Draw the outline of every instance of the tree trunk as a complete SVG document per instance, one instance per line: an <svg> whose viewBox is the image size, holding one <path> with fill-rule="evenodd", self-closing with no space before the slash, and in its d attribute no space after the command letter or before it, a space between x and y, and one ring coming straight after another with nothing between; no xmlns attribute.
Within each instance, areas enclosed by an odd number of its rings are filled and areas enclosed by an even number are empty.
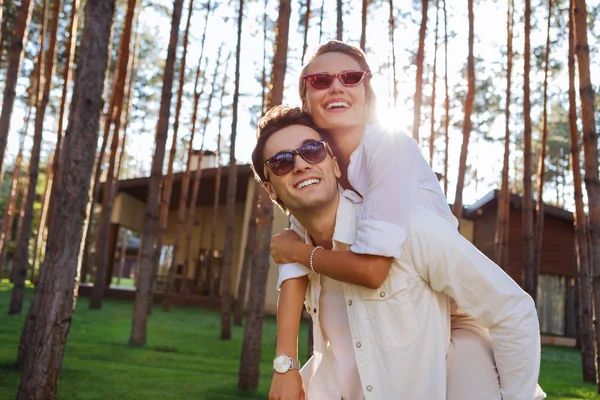
<svg viewBox="0 0 600 400"><path fill-rule="evenodd" d="M438 39L439 15L439 0L436 0L436 15L434 37L434 52L433 75L432 86L431 109L430 138L429 144L430 156L430 166L433 167L433 161L435 146L435 116L436 94L437 70L437 61Z"/></svg>
<svg viewBox="0 0 600 400"><path fill-rule="evenodd" d="M19 209L17 227L15 234L15 243L17 238L21 236L21 234L23 227L23 221L25 212L26 200L28 195L29 183L29 176L26 176L23 185L20 204ZM14 253L13 255L13 265L10 272L10 281L14 283L15 268L14 267Z"/></svg>
<svg viewBox="0 0 600 400"><path fill-rule="evenodd" d="M459 219L461 218L463 206L462 195L464 185L469 139L471 131L471 115L473 106L475 91L475 74L473 48L474 34L474 23L473 0L468 0L469 30L469 53L467 62L468 84L468 88L467 97L465 101L465 111L463 125L463 140L460 157L455 200L453 207L453 214Z"/></svg>
<svg viewBox="0 0 600 400"><path fill-rule="evenodd" d="M579 87L581 115L583 130L584 163L585 171L585 183L588 197L590 253L594 300L595 317L594 321L596 336L596 347L600 346L600 182L598 172L598 140L596 131L594 111L594 90L592 84L590 72L589 47L587 37L587 14L585 0L575 0L574 5L575 36L577 61L579 76ZM600 366L600 352L598 350L596 363ZM600 393L600 380L597 380L598 388Z"/></svg>
<svg viewBox="0 0 600 400"><path fill-rule="evenodd" d="M167 286L165 298L163 302L163 310L168 311L170 307L170 295L174 289L173 287L174 279L177 268L178 255L184 230L186 213L186 208L189 190L191 169L191 162L193 155L193 143L195 135L198 106L199 101L202 94L205 80L205 75L203 78L202 88L200 93L198 93L198 84L200 77L206 34L206 30L211 8L211 4L209 0L206 7L207 9L201 43L200 55L196 72L194 88L194 97L192 121L192 127L188 146L187 165L182 180L178 211L175 240L173 248L171 267L169 270L167 278ZM187 267L183 269L187 272Z"/></svg>
<svg viewBox="0 0 600 400"><path fill-rule="evenodd" d="M531 56L530 43L531 19L531 0L525 0L525 22L524 67L524 96L523 100L524 110L524 136L523 140L524 156L523 179L523 210L522 214L523 222L523 259L524 279L523 286L526 292L535 298L537 289L534 285L534 252L533 209L533 199L531 178L532 176L532 139L530 91L530 60Z"/></svg>
<svg viewBox="0 0 600 400"><path fill-rule="evenodd" d="M53 179L53 172L51 166L49 165L46 171L46 180L44 192L41 199L41 209L38 218L38 224L36 232L33 250L32 254L33 258L30 271L30 281L35 284L35 273L36 269L39 270L41 261L42 246L49 202L49 197Z"/></svg>
<svg viewBox="0 0 600 400"><path fill-rule="evenodd" d="M246 301L249 279L251 274L255 251L257 243L256 241L257 227L257 209L258 193L263 189L259 183L255 181L254 186L254 192L251 202L251 212L247 234L247 239L244 256L244 260L238 284L237 297L234 313L234 325L238 326L242 326L244 312L246 307Z"/></svg>
<svg viewBox="0 0 600 400"><path fill-rule="evenodd" d="M185 83L185 69L187 57L187 53L189 33L193 11L194 0L190 0L185 30L183 40L183 50L179 74L179 85L177 94L177 98L171 146L169 156L167 175L163 178L162 189L162 195L160 203L159 222L159 226L156 241L156 245L157 249L153 267L152 279L152 283L155 283L159 268L160 256L167 229L173 182L173 166L175 159L177 147L177 141L183 97L183 87Z"/></svg>
<svg viewBox="0 0 600 400"><path fill-rule="evenodd" d="M97 141L99 119L102 102L101 98L103 77L107 62L108 37L114 11L114 0L87 1L85 24L81 41L81 50L72 101L75 106L69 116L69 130L79 134L66 136L64 166L57 172L64 177L55 181L59 187L56 191L55 223L51 224L46 256L37 291L25 324L20 344L28 347L17 399L48 399L56 396L58 378L74 308L78 288L76 284L81 254L86 209L89 213L89 187ZM73 244L66 247L65 243Z"/></svg>
<svg viewBox="0 0 600 400"><path fill-rule="evenodd" d="M444 55L445 97L444 106L445 110L444 127L444 193L447 197L448 191L448 169L449 147L449 124L450 120L449 107L450 102L449 99L448 70L448 35L447 26L448 28L447 17L446 0L443 0L444 26Z"/></svg>
<svg viewBox="0 0 600 400"><path fill-rule="evenodd" d="M29 165L29 187L25 205L21 232L16 241L15 252L13 260L13 267L15 280L8 314L17 314L21 312L24 293L24 285L29 259L29 240L31 236L36 188L38 179L40 154L45 113L48 102L54 68L54 60L56 53L56 35L58 24L58 18L53 18L49 45L44 57L44 73L43 80L40 72L39 88L43 88L36 111L33 142ZM60 0L53 0L54 9L60 8ZM39 51L44 51L42 46Z"/></svg>
<svg viewBox="0 0 600 400"><path fill-rule="evenodd" d="M569 126L571 163L574 183L575 217L574 225L576 237L577 255L576 271L575 275L577 280L579 305L580 312L578 313L579 327L579 344L582 360L583 379L587 382L596 382L596 370L592 307L592 291L590 281L590 252L588 242L588 232L583 197L579 137L577 125L577 115L575 85L575 45L573 8L574 10L574 0L570 0L569 25L569 55L568 62L569 84Z"/></svg>
<svg viewBox="0 0 600 400"><path fill-rule="evenodd" d="M397 102L398 92L396 70L396 64L395 41L395 28L394 5L393 0L389 0L389 36L392 55L392 63L393 85L393 104L395 108Z"/></svg>
<svg viewBox="0 0 600 400"><path fill-rule="evenodd" d="M544 70L543 97L543 126L541 142L541 147L538 162L538 174L537 196L536 217L535 238L533 287L537 289L539 277L543 245L543 237L545 213L544 208L543 195L545 168L545 161L547 150L548 126L548 112L547 108L548 98L548 76L550 45L550 31L552 12L552 0L548 0L548 14L547 29L546 48Z"/></svg>
<svg viewBox="0 0 600 400"><path fill-rule="evenodd" d="M153 266L153 262L156 256L155 239L155 234L158 227L158 205L162 172L169 121L177 44L179 35L179 27L183 5L183 0L174 0L170 37L164 74L159 119L156 134L156 145L153 159L147 200L143 233L144 239L140 264L140 274L136 294L130 342L131 345L142 346L146 344L146 337L150 291Z"/></svg>
<svg viewBox="0 0 600 400"><path fill-rule="evenodd" d="M233 254L233 250L235 215L235 206L237 179L237 169L235 152L235 148L237 133L238 109L240 73L240 63L241 41L244 0L240 0L238 14L237 42L236 51L235 85L233 98L231 134L230 143L230 155L227 186L226 205L225 246L221 278L221 317L221 340L229 340L231 337L231 269ZM289 2L281 1L279 12L289 16L290 12L290 6ZM281 28L286 31L282 34L287 34L288 26L277 25L278 35ZM273 68L278 68L275 64Z"/></svg>
<svg viewBox="0 0 600 400"><path fill-rule="evenodd" d="M193 227L199 224L196 218L197 199L200 185L202 172L201 165L207 128L209 122L213 96L216 92L218 77L218 73L221 63L222 46L220 46L218 51L216 64L212 81L211 89L207 103L206 114L203 123L203 128L200 152L198 162L198 166L194 173L191 200L186 233L186 245L184 267L184 278L187 278L189 265L192 255L191 243ZM212 283L212 272L209 268L206 273L206 278L203 289L206 294L210 294ZM198 276L198 270L196 270L196 276ZM188 288L186 288L186 293Z"/></svg>
<svg viewBox="0 0 600 400"><path fill-rule="evenodd" d="M272 232L273 205L265 190L259 190L258 201L256 247L250 286L252 290L249 296L240 367L238 385L239 389L255 390L258 386L262 331L262 323L268 273L270 262L270 256L269 245ZM284 80L286 68L290 11L290 0L281 0L280 5L279 16L273 62L272 84L267 103L267 109L282 103L283 96Z"/></svg>
<svg viewBox="0 0 600 400"><path fill-rule="evenodd" d="M360 47L363 51L366 51L366 27L368 10L369 0L362 0L361 24L361 28Z"/></svg>
<svg viewBox="0 0 600 400"><path fill-rule="evenodd" d="M514 5L512 1L507 1L507 67L506 74L507 78L506 85L505 122L505 138L501 188L498 203L498 208L496 221L495 244L495 261L502 269L506 270L508 263L508 243L509 233L510 209L509 205L510 201L509 178L510 160L510 113L512 72L513 44Z"/></svg>
<svg viewBox="0 0 600 400"><path fill-rule="evenodd" d="M303 66L305 61L304 61L308 45L307 42L308 37L309 25L311 14L311 0L306 0L306 8L303 20L304 26L303 48L302 53L301 62Z"/></svg>
<svg viewBox="0 0 600 400"><path fill-rule="evenodd" d="M103 202L98 225L98 234L96 244L95 263L96 267L94 284L90 298L90 309L101 309L103 296L107 283L106 278L107 264L109 257L109 242L110 222L114 201L116 158L119 146L120 128L128 70L128 64L130 56L130 49L131 35L136 5L136 0L128 0L127 10L123 32L120 39L118 63L115 72L114 108L109 110L110 114L107 119L114 124L107 174L103 190Z"/></svg>
<svg viewBox="0 0 600 400"><path fill-rule="evenodd" d="M268 0L265 0L264 6L263 21L263 58L262 71L261 82L262 86L261 95L261 115L264 115L266 113L267 87L267 77L266 68L267 62L266 58L267 40L267 14ZM321 24L322 22L322 8L321 10Z"/></svg>
<svg viewBox="0 0 600 400"><path fill-rule="evenodd" d="M416 74L416 87L413 105L414 111L412 134L413 137L418 143L419 139L419 131L421 120L421 116L422 86L423 77L424 57L424 53L426 34L427 22L428 4L429 0L421 0L422 6L422 17L419 34L419 44L416 59L416 65L417 69Z"/></svg>
<svg viewBox="0 0 600 400"><path fill-rule="evenodd" d="M2 168L7 141L10 128L10 124L16 93L16 87L20 69L23 54L24 46L27 42L28 33L34 2L31 0L22 0L18 10L16 22L12 36L12 42L7 54L8 62L5 77L5 85L0 116L0 187L3 180L3 168Z"/></svg>
<svg viewBox="0 0 600 400"><path fill-rule="evenodd" d="M343 15L342 4L342 0L337 0L337 35L336 39L340 41L343 41Z"/></svg>
<svg viewBox="0 0 600 400"><path fill-rule="evenodd" d="M324 10L325 0L322 0L321 5L320 11L319 30L319 43L323 42L322 41L323 26ZM269 2L267 1L269 0L265 0L265 3Z"/></svg>
<svg viewBox="0 0 600 400"><path fill-rule="evenodd" d="M6 263L6 255L11 239L11 235L15 210L18 197L18 193L21 185L19 183L21 172L25 134L25 128L24 126L20 141L19 150L13 167L10 191L5 215L2 224L2 230L0 238L0 282L3 277L3 273ZM31 109L30 107L29 112L30 114Z"/></svg>
<svg viewBox="0 0 600 400"><path fill-rule="evenodd" d="M122 275L126 259L126 253L128 242L128 234L126 230L125 231L123 235L123 241L122 241L120 254L119 261L119 268L117 278L117 285L120 285Z"/></svg>

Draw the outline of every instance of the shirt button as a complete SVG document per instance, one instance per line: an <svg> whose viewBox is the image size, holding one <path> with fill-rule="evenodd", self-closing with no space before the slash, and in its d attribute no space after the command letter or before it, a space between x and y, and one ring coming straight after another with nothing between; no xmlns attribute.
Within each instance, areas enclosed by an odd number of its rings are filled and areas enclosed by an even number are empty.
<svg viewBox="0 0 600 400"><path fill-rule="evenodd" d="M311 312L311 307L309 306L307 306L307 311L310 312Z"/></svg>
<svg viewBox="0 0 600 400"><path fill-rule="evenodd" d="M348 300L348 305L351 306L352 304L352 300Z"/></svg>
<svg viewBox="0 0 600 400"><path fill-rule="evenodd" d="M373 389L374 388L370 385L369 385L366 387L367 391L371 392Z"/></svg>
<svg viewBox="0 0 600 400"><path fill-rule="evenodd" d="M361 347L361 343L359 342L357 342L356 345L357 348L360 348Z"/></svg>
<svg viewBox="0 0 600 400"><path fill-rule="evenodd" d="M314 313L317 313L317 309L315 307L313 310Z"/></svg>
<svg viewBox="0 0 600 400"><path fill-rule="evenodd" d="M383 290L381 293L380 291L380 297L382 297L382 298L386 296L386 294Z"/></svg>

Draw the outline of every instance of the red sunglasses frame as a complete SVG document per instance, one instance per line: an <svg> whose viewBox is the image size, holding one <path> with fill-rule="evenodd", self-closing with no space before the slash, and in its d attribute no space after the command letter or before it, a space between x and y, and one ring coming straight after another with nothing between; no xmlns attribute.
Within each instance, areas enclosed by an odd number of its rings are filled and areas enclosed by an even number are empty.
<svg viewBox="0 0 600 400"><path fill-rule="evenodd" d="M319 90L325 90L330 88L336 78L340 81L343 86L350 87L359 85L371 72L368 70L363 70L358 69L354 70L344 71L338 74L333 74L322 72L311 74L306 75L301 78L305 81L309 83L314 89ZM311 78L317 76L324 76L331 77L330 83L325 87L316 87L312 81L311 83ZM362 76L358 82L349 84L345 83L342 76L350 73L354 73L357 72L361 72Z"/></svg>

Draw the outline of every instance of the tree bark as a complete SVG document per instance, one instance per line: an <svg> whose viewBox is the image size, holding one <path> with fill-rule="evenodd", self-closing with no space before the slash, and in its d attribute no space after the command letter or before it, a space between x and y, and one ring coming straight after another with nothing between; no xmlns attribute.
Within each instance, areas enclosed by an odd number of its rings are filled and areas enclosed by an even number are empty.
<svg viewBox="0 0 600 400"><path fill-rule="evenodd" d="M126 230L125 231L123 235L123 240L121 245L119 261L119 268L117 278L117 285L120 285L121 279L123 272L124 266L126 259L126 253L128 242L128 234Z"/></svg>
<svg viewBox="0 0 600 400"><path fill-rule="evenodd" d="M209 0L206 7L207 9L201 43L200 55L196 72L194 88L194 96L192 120L192 125L188 147L187 164L186 169L183 175L178 210L175 241L173 248L171 267L169 270L167 278L167 292L162 306L164 311L168 311L170 307L170 296L173 291L174 278L176 273L178 256L185 225L186 207L188 198L191 170L191 161L193 157L193 143L195 135L197 118L198 104L204 88L205 76L203 78L201 93L198 92L198 83L200 78L206 34L206 30L211 9L211 2ZM184 273L188 269L184 266Z"/></svg>
<svg viewBox="0 0 600 400"><path fill-rule="evenodd" d="M422 89L424 58L424 52L426 35L428 6L429 0L421 0L422 6L422 17L419 34L419 44L416 59L416 85L413 108L414 108L414 114L412 132L413 137L418 143L419 139L419 131L421 120L421 115Z"/></svg>
<svg viewBox="0 0 600 400"><path fill-rule="evenodd" d="M588 198L590 255L593 287L595 316L594 323L596 335L596 347L600 346L600 183L598 171L598 140L596 131L594 111L594 91L591 79L589 49L587 37L587 14L585 0L575 0L573 9L575 32L576 52L579 77L579 87L581 115L583 130L584 163L585 171L585 184ZM600 365L600 351L597 351L596 365ZM597 380L598 389L600 393L600 380Z"/></svg>
<svg viewBox="0 0 600 400"><path fill-rule="evenodd" d="M253 197L251 200L251 212L247 234L247 238L244 256L244 260L238 284L237 296L234 313L234 325L238 326L242 326L244 312L246 308L246 300L249 281L251 274L255 251L257 243L256 241L257 227L257 209L258 193L263 189L259 183L255 181Z"/></svg>
<svg viewBox="0 0 600 400"><path fill-rule="evenodd" d="M56 35L58 24L58 18L53 18L52 22L50 42L43 58L44 70L43 78L40 70L38 85L43 91L37 103L36 114L34 125L33 147L32 147L29 165L29 187L25 205L21 232L16 241L15 252L13 260L13 267L15 280L9 310L9 315L21 313L24 294L24 284L29 260L29 241L32 231L34 204L39 171L39 163L43 129L46 108L49 100L49 95L55 66L54 61L56 54ZM54 9L60 8L60 0L53 0ZM43 41L39 52L43 51Z"/></svg>
<svg viewBox="0 0 600 400"><path fill-rule="evenodd" d="M448 169L449 147L449 124L450 120L449 107L449 96L448 73L448 35L447 26L448 28L447 17L446 0L443 0L444 28L444 55L445 97L444 106L445 110L444 127L444 193L447 197L448 191Z"/></svg>
<svg viewBox="0 0 600 400"><path fill-rule="evenodd" d="M3 180L3 161L9 133L10 129L10 124L16 93L16 87L22 60L24 46L27 42L27 38L30 24L34 1L30 0L22 0L18 10L17 18L10 48L7 55L8 61L5 76L5 85L2 103L2 109L0 113L0 187Z"/></svg>
<svg viewBox="0 0 600 400"><path fill-rule="evenodd" d="M439 14L439 0L436 0L436 15L434 35L434 52L433 73L432 86L431 109L430 137L429 145L430 157L430 166L433 167L433 162L435 146L435 116L436 94L437 70L437 62L438 40Z"/></svg>
<svg viewBox="0 0 600 400"><path fill-rule="evenodd" d="M524 110L524 136L523 140L524 156L523 179L523 210L522 214L523 238L523 258L524 280L523 285L526 292L535 298L537 289L534 285L534 242L533 219L533 198L531 176L532 178L532 138L530 90L530 60L531 56L530 43L531 19L531 0L525 0L525 24L524 57L524 96L523 100Z"/></svg>
<svg viewBox="0 0 600 400"><path fill-rule="evenodd" d="M194 0L190 0L185 30L183 40L183 50L179 73L179 82L174 122L171 146L169 156L167 175L163 178L162 189L162 196L160 201L159 222L159 226L156 241L157 248L152 277L152 282L155 282L158 273L159 265L164 239L167 229L173 182L173 165L175 160L180 117L183 99L183 87L185 83L185 69L187 57L187 53L189 33L193 11Z"/></svg>
<svg viewBox="0 0 600 400"><path fill-rule="evenodd" d="M159 119L156 134L156 145L153 159L147 200L143 233L144 239L140 264L140 272L135 300L130 344L136 346L142 346L146 344L146 338L149 302L151 294L151 282L153 267L153 262L156 256L155 239L155 234L158 227L158 205L162 172L169 121L176 52L179 33L179 27L183 5L183 0L174 0L169 44L164 74Z"/></svg>
<svg viewBox="0 0 600 400"><path fill-rule="evenodd" d="M462 195L464 184L469 141L471 130L471 115L473 106L475 91L475 74L473 48L474 34L474 23L473 0L468 0L469 30L469 53L467 62L468 88L467 97L465 101L465 111L463 125L463 139L460 156L456 192L453 208L454 215L459 219L462 217L462 212L463 206Z"/></svg>
<svg viewBox="0 0 600 400"><path fill-rule="evenodd" d="M53 179L53 172L51 166L48 166L46 173L46 181L44 191L41 200L41 209L38 218L38 222L32 255L33 257L30 272L30 281L35 284L35 273L36 269L39 270L41 261L44 233L46 222L49 203L49 197Z"/></svg>
<svg viewBox="0 0 600 400"><path fill-rule="evenodd" d="M512 1L507 1L507 68L506 73L507 79L506 84L505 127L505 138L501 188L498 201L498 207L496 223L495 242L495 261L502 269L506 270L508 263L508 246L510 213L510 209L509 205L510 201L509 176L510 162L510 113L512 72L513 42L514 6Z"/></svg>
<svg viewBox="0 0 600 400"><path fill-rule="evenodd" d="M337 35L336 39L340 41L343 41L343 19L342 0L337 0Z"/></svg>
<svg viewBox="0 0 600 400"><path fill-rule="evenodd" d="M69 130L78 134L66 135L64 166L57 172L64 177L57 180L55 222L51 225L45 260L36 294L21 337L21 343L28 347L17 399L48 399L56 396L58 378L74 308L78 288L76 282L80 263L86 211L89 212L89 187L97 141L99 119L102 102L101 96L104 72L106 68L109 30L112 23L114 8L114 0L87 1L85 24L82 37L80 58L72 102L75 106L69 116ZM65 243L73 244L66 247Z"/></svg>
<svg viewBox="0 0 600 400"><path fill-rule="evenodd" d="M319 43L323 42L322 41L323 26L324 10L325 0L322 0L321 4L319 20ZM269 1L267 0L266 0L264 1Z"/></svg>
<svg viewBox="0 0 600 400"><path fill-rule="evenodd" d="M390 44L392 55L392 63L393 85L393 104L395 108L397 102L398 92L396 70L396 64L395 41L395 28L394 5L393 0L389 0L389 34Z"/></svg>
<svg viewBox="0 0 600 400"><path fill-rule="evenodd" d="M245 390L255 390L258 386L262 331L262 323L268 273L270 262L270 256L269 245L271 236L273 215L273 205L265 190L259 190L258 199L256 247L252 270L252 275L250 284L253 290L249 296L238 383L239 388ZM286 68L291 0L280 0L279 16L273 61L272 84L267 103L266 110L281 103L283 98L284 79Z"/></svg>
<svg viewBox="0 0 600 400"><path fill-rule="evenodd" d="M120 128L128 70L130 54L131 35L136 5L136 0L128 0L123 32L120 39L118 63L115 72L114 108L109 110L110 115L106 118L114 124L110 150L109 164L103 190L102 208L100 213L95 258L96 267L94 284L90 298L90 309L101 309L103 295L107 285L106 273L109 256L109 240L110 222L114 201L116 158L119 146Z"/></svg>
<svg viewBox="0 0 600 400"><path fill-rule="evenodd" d="M575 52L574 19L573 12L574 0L570 0L569 13L569 54L568 63L569 85L569 127L571 163L574 183L575 217L574 225L576 238L577 258L575 275L578 289L579 309L578 317L579 325L579 346L582 358L582 369L584 382L596 382L596 363L593 325L592 300L592 290L590 280L590 255L588 230L584 206L582 184L579 136L577 124L577 114L575 84Z"/></svg>
<svg viewBox="0 0 600 400"><path fill-rule="evenodd" d="M306 0L306 8L303 20L304 27L303 46L301 61L301 62L304 66L304 61L308 45L307 41L308 37L309 25L311 14L311 0Z"/></svg>
<svg viewBox="0 0 600 400"><path fill-rule="evenodd" d="M361 28L360 47L363 51L366 51L366 27L368 10L369 0L362 0L361 24Z"/></svg>
<svg viewBox="0 0 600 400"><path fill-rule="evenodd" d="M240 62L241 42L243 15L244 0L239 1L236 56L235 83L232 110L232 119L230 145L230 155L227 186L226 205L225 248L221 279L221 340L229 340L231 337L231 273L233 250L235 215L235 206L237 179L237 168L235 152L235 148L237 133L238 109L240 74ZM290 13L290 8L286 8L283 0L280 4L280 13ZM287 29L278 24L277 29Z"/></svg>
<svg viewBox="0 0 600 400"><path fill-rule="evenodd" d="M548 112L547 108L548 98L548 75L550 47L550 32L552 12L552 0L548 0L548 10L547 33L544 72L543 95L543 125L541 143L541 147L538 162L538 174L537 196L535 237L534 260L533 287L537 289L539 277L543 245L543 237L545 213L544 208L543 195L545 168L545 161L547 150L548 126ZM537 298L537 291L534 300Z"/></svg>

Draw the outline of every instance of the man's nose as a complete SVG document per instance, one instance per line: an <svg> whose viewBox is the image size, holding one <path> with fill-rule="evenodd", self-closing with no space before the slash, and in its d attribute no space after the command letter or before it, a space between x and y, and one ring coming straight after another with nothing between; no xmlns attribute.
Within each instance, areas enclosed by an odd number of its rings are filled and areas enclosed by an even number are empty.
<svg viewBox="0 0 600 400"><path fill-rule="evenodd" d="M295 157L294 172L301 172L312 168L312 165L308 162L302 157L298 154L296 154Z"/></svg>

